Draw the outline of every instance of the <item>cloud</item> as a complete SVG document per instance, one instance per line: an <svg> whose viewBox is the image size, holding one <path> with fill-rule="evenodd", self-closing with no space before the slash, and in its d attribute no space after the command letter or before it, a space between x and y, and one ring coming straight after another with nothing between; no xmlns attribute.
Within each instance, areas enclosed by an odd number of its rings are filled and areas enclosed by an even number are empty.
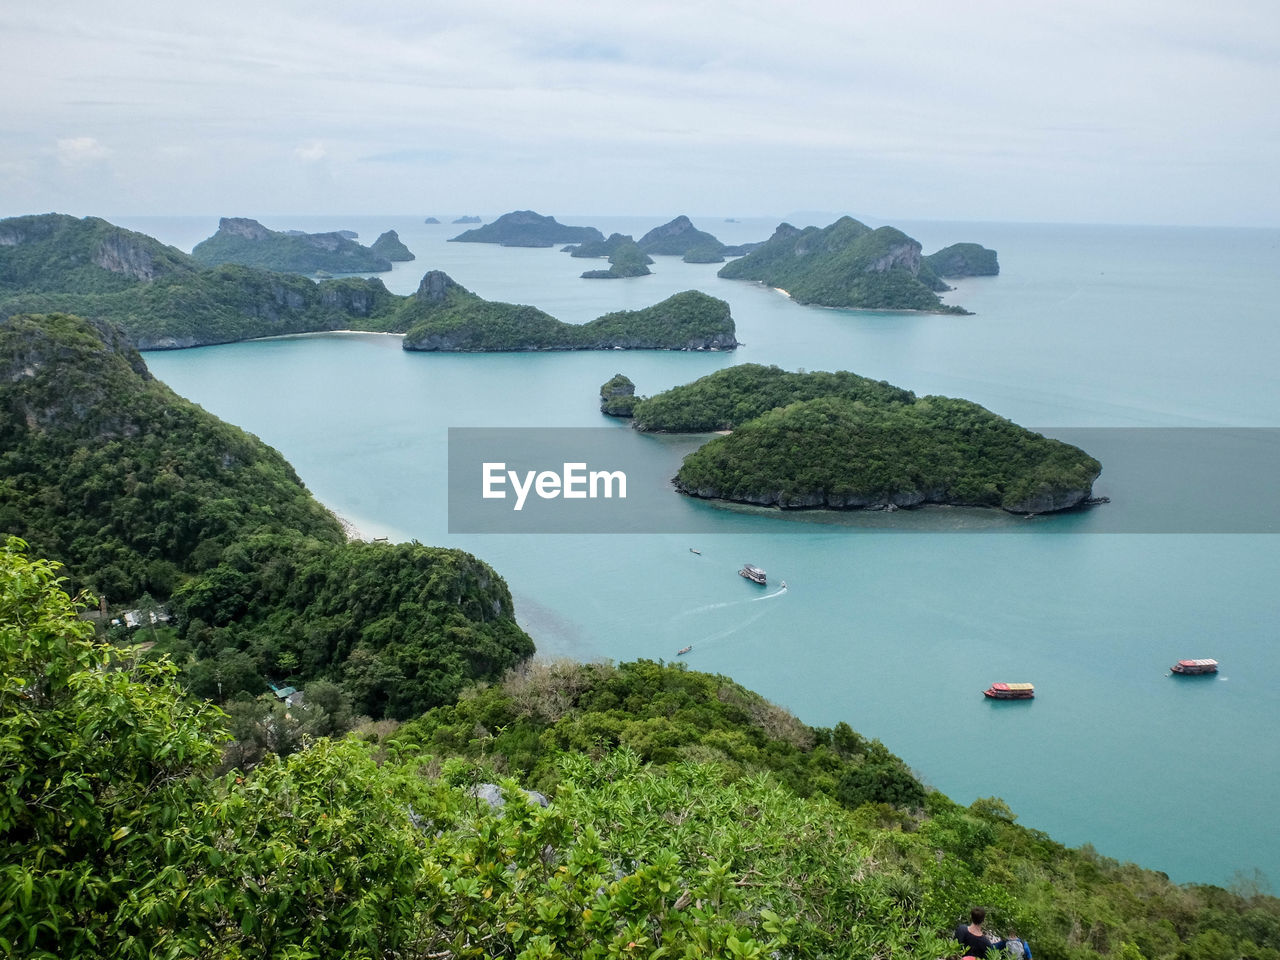
<svg viewBox="0 0 1280 960"><path fill-rule="evenodd" d="M319 140L314 140L301 145L295 149L294 153L297 158L307 163L316 163L322 161L327 156L327 152L323 144Z"/></svg>
<svg viewBox="0 0 1280 960"><path fill-rule="evenodd" d="M99 142L96 138L88 136L62 138L57 140L57 153L59 161L64 165L73 167L84 166L105 159L111 155L111 150Z"/></svg>
<svg viewBox="0 0 1280 960"><path fill-rule="evenodd" d="M407 148L368 155L358 158L363 162L388 163L399 164L435 164L447 162L453 160L456 155L453 151Z"/></svg>
<svg viewBox="0 0 1280 960"><path fill-rule="evenodd" d="M735 212L846 203L851 188L900 216L930 214L953 219L976 209L985 218L1181 221L1204 215L1198 196L1215 189L1214 222L1280 223L1280 199L1264 169L1280 161L1280 116L1261 92L1280 85L1280 42L1274 38L1274 0L1236 0L1208 7L1196 0L1081 0L1069 10L1011 0L927 1L908 19L895 5L853 5L827 0L784 6L765 0L652 0L599 13L598 0L467 0L428 4L385 0L374 19L355 6L323 0L172 5L156 18L156 0L126 0L121 4L0 4L0 35L15 93L0 103L0 138L8 161L20 159L52 184L53 168L71 177L108 165L139 186L129 198L157 210L195 195L216 208L237 208L263 184L272 209L318 210L334 198L314 184L338 181L352 205L390 207L425 174L470 206L484 207L497 183L537 192L527 173L542 170L547 198L577 209L620 202L616 183L645 184L655 210L695 205L714 190ZM61 198L62 184L17 198L10 182L4 199L37 209ZM568 157L576 171L599 169L600 186L563 175Z"/></svg>

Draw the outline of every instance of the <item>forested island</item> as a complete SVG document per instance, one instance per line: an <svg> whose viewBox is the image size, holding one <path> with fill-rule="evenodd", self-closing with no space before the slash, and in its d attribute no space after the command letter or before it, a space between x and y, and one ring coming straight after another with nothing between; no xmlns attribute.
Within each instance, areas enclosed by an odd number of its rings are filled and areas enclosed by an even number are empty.
<svg viewBox="0 0 1280 960"><path fill-rule="evenodd" d="M643 310L611 312L584 324L567 324L534 307L485 300L462 287L440 271L427 273L412 301L401 314L409 326L403 343L405 350L486 352L506 351L610 349L727 350L736 348L735 327L727 303L697 291L685 291Z"/></svg>
<svg viewBox="0 0 1280 960"><path fill-rule="evenodd" d="M581 276L587 279L615 279L650 275L649 265L653 263L652 259L641 250L637 244L628 239L615 245L608 257L610 267L606 270L592 270L583 272Z"/></svg>
<svg viewBox="0 0 1280 960"><path fill-rule="evenodd" d="M787 508L880 509L936 504L994 507L1021 514L1067 510L1090 498L1102 465L1076 447L1033 433L969 401L936 396L916 397L912 392L845 372L788 373L777 368L743 363L636 403L633 412L635 427L647 431L686 432L733 431L706 444L686 457L673 481L678 490L691 496Z"/></svg>
<svg viewBox="0 0 1280 960"><path fill-rule="evenodd" d="M139 349L174 349L286 334L347 329L403 334L432 316L437 323L445 319L430 291L445 289L431 273L414 296L392 295L378 278L349 277L315 282L302 276L231 264L208 268L183 252L140 233L119 228L103 220L50 214L0 220L0 317L24 313L72 313L121 325ZM529 306L529 317L541 317L529 331L506 325L510 313L474 297L450 301L448 343L484 343L475 349L732 349L736 344L727 307L710 297L681 295L667 300L668 307L612 315L581 327L562 323ZM619 275L641 269L632 252L619 258ZM416 336L405 340L406 349L441 349L421 346ZM459 322L473 328L466 338L457 337ZM427 337L442 330L425 327L417 332Z"/></svg>
<svg viewBox="0 0 1280 960"><path fill-rule="evenodd" d="M406 262L416 260L415 256L399 238L397 231L389 230L379 236L370 247L371 252L393 262Z"/></svg>
<svg viewBox="0 0 1280 960"><path fill-rule="evenodd" d="M713 235L697 229L687 216L681 215L671 221L650 230L637 241L638 246L645 252L651 254L674 256L684 256L692 250L703 248L721 249L725 246Z"/></svg>
<svg viewBox="0 0 1280 960"><path fill-rule="evenodd" d="M217 233L194 246L191 257L207 267L231 263L273 271L309 274L318 272L333 273L361 273L390 271L392 259L377 250L364 247L344 231L309 234L298 231L277 231L268 229L252 218L224 218L220 220ZM385 241L386 233L378 241Z"/></svg>
<svg viewBox="0 0 1280 960"><path fill-rule="evenodd" d="M492 569L466 553L412 544L346 543L333 517L310 497L280 454L175 395L155 380L119 330L67 316L14 316L0 321L0 530L0 563L0 929L0 939L30 958L253 956L284 960L335 953L354 958L476 956L542 958L677 956L693 959L950 957L955 920L975 902L987 905L994 929L1017 928L1043 960L1280 960L1280 904L1257 878L1222 887L1171 884L1165 875L1057 844L993 797L962 806L925 784L882 743L841 724L814 728L725 677L646 660L619 664L526 661L533 645L515 623L508 588ZM173 622L109 632L63 590L106 586L145 612L167 599ZM843 373L817 378L870 404L903 392ZM774 394L813 389L800 375L756 376Z"/></svg>
<svg viewBox="0 0 1280 960"><path fill-rule="evenodd" d="M23 313L67 312L119 324L140 349L173 349L292 333L344 328L392 330L396 308L404 298L391 295L378 278L341 278L315 282L303 276L231 264L207 268L191 256L141 233L124 229L97 218L50 214L0 219L0 317Z"/></svg>
<svg viewBox="0 0 1280 960"><path fill-rule="evenodd" d="M560 224L553 217L540 215L532 211L524 210L505 214L489 224L463 232L450 240L456 242L494 243L506 246L549 247L559 243L578 243L604 241L604 235L595 227L578 227Z"/></svg>
<svg viewBox="0 0 1280 960"><path fill-rule="evenodd" d="M872 228L848 216L825 228L809 227L801 230L784 222L770 239L741 258L727 263L717 274L723 278L755 280L785 291L795 302L831 307L888 310L913 310L938 313L965 314L963 307L944 304L937 294L948 289L936 267L953 277L998 272L995 253L975 244L953 245L929 257L923 257L920 243L893 227Z"/></svg>

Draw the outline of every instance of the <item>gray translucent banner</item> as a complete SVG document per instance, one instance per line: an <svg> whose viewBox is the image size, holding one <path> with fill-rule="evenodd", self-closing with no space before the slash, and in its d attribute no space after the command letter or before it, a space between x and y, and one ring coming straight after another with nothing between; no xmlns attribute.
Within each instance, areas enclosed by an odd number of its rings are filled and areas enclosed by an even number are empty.
<svg viewBox="0 0 1280 960"><path fill-rule="evenodd" d="M871 532L1238 533L1280 533L1280 428L1056 428L1039 431L1082 448L1104 464L1093 494L1110 502L1049 515L1022 518L996 509L934 506L894 511L781 510L690 498L676 492L670 482L684 457L711 438L706 435L644 435L621 425L603 428L449 428L448 511L450 533L652 533L831 532L834 526Z"/></svg>

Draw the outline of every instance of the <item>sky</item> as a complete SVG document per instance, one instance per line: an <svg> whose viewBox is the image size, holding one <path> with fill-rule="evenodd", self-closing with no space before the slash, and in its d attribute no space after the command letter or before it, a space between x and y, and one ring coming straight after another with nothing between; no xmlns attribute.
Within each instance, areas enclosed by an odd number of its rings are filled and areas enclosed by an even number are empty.
<svg viewBox="0 0 1280 960"><path fill-rule="evenodd" d="M614 0L385 0L372 4L323 0L193 3L147 0L41 0L0 6L0 216L49 212L110 215L477 214L488 217L519 208L555 215L781 216L793 210L846 212L869 219L1280 226L1280 4L1273 0L980 0L902 3L689 0L619 3Z"/></svg>

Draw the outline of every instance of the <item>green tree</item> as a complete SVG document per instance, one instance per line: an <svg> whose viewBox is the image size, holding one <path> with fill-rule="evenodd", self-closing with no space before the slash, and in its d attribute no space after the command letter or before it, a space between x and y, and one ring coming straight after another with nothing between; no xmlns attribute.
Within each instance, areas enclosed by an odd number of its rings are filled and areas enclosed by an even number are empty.
<svg viewBox="0 0 1280 960"><path fill-rule="evenodd" d="M4 797L0 813L0 946L29 958L97 955L103 943L115 943L114 956L144 956L157 935L178 913L184 888L179 867L189 836L183 817L205 786L201 775L217 763L222 732L218 712L198 707L183 697L171 665L136 661L107 644L96 642L92 625L76 616L85 604L59 589L58 564L26 558L24 542L10 537L0 556L0 779Z"/></svg>

